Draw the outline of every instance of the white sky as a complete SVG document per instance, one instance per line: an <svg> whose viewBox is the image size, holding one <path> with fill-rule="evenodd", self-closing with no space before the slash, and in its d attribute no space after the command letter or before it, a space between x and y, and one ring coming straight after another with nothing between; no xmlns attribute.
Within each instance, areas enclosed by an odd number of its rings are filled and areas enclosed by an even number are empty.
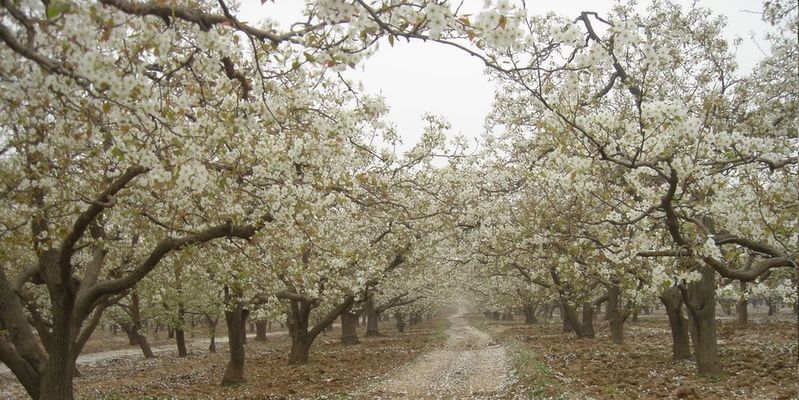
<svg viewBox="0 0 799 400"><path fill-rule="evenodd" d="M363 82L367 92L381 94L390 108L389 117L396 125L403 142L402 149L408 149L420 138L424 124L421 116L428 111L446 117L453 125L453 132L476 138L482 134L484 118L490 109L493 98L493 87L483 74L484 68L480 61L457 50L441 45L398 40L392 48L384 41L376 55L368 60L349 76ZM757 45L767 46L762 39L767 28L758 14L762 9L762 0L698 0L698 4L728 17L728 26L725 33L728 39L739 37L744 40L738 49L738 62L744 71L749 71L764 54ZM287 27L291 22L300 21L304 0L282 0L268 1L262 5L260 0L241 0L240 19L248 22L268 17ZM528 9L541 14L551 11L570 17L577 17L581 11L596 11L603 16L615 3L611 0L527 0ZM464 0L464 7L471 11L480 10L484 0ZM639 0L642 11L651 1ZM687 6L691 0L677 0ZM760 40L756 42L750 38L753 34Z"/></svg>

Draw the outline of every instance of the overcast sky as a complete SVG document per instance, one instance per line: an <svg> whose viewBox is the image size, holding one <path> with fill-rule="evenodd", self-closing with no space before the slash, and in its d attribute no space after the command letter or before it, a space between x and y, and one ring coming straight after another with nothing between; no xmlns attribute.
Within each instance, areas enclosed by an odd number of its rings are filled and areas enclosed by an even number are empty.
<svg viewBox="0 0 799 400"><path fill-rule="evenodd" d="M407 149L420 138L423 125L421 117L426 112L443 115L451 122L454 132L477 138L483 131L483 121L491 106L494 90L483 74L484 68L480 61L461 52L442 45L397 41L393 47L381 42L380 51L350 76L363 82L367 91L383 95L390 108L389 118L395 123ZM738 50L739 65L747 72L764 55L757 45L766 46L762 38L767 27L759 17L763 2L756 0L698 0L699 4L727 17L728 23L726 34L729 40L739 36L744 40ZM242 20L252 21L267 17L286 25L300 20L304 0L278 0L261 4L261 0L242 0L239 16ZM528 9L542 14L551 11L570 17L577 17L581 11L596 11L605 15L615 2L606 0L581 1L575 0L527 0ZM464 0L465 6L471 11L481 9L484 0ZM645 9L650 1L640 0L641 10ZM690 0L679 0L678 3L689 5ZM755 41L749 38L753 35L761 40Z"/></svg>

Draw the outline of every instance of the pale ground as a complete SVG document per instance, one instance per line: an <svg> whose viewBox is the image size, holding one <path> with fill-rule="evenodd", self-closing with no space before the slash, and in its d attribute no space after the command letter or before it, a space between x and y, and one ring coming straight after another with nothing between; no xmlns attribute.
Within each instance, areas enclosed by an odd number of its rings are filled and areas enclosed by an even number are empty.
<svg viewBox="0 0 799 400"><path fill-rule="evenodd" d="M381 382L367 390L363 397L379 399L393 399L397 398L418 399L486 399L503 397L511 382L511 363L505 349L499 344L492 342L488 334L470 325L464 317L465 311L461 312L449 317L450 324L447 341L444 348L432 351L398 371L391 374Z"/></svg>
<svg viewBox="0 0 799 400"><path fill-rule="evenodd" d="M79 355L77 359L76 365L80 367L114 359L121 359L144 358L141 350L138 346L123 349L106 351ZM210 343L210 338L198 338L194 339L186 339L188 348L199 348L206 349ZM155 355L170 352L176 352L176 346L173 342L169 344L158 346L152 346L151 349ZM0 374L12 373L4 364L0 362ZM228 336L218 337L214 340L218 344L228 342ZM268 332L266 336L285 335L287 331L278 331L274 332ZM255 337L255 334L247 334L248 339ZM1 396L3 391L0 391Z"/></svg>

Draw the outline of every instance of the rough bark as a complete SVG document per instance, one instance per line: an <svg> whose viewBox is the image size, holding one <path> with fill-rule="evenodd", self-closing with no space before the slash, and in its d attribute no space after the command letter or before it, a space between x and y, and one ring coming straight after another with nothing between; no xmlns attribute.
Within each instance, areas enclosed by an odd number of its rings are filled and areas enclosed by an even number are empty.
<svg viewBox="0 0 799 400"><path fill-rule="evenodd" d="M399 312L395 312L394 314L396 323L396 327L399 333L404 333L405 325L406 327L406 322L403 313Z"/></svg>
<svg viewBox="0 0 799 400"><path fill-rule="evenodd" d="M715 294L716 284L716 271L705 265L700 265L696 267L701 276L701 280L687 284L687 288L682 290L683 297L689 315L690 329L698 375L717 375L721 373L721 367L718 353L715 316L716 298Z"/></svg>
<svg viewBox="0 0 799 400"><path fill-rule="evenodd" d="M218 323L218 317L212 317L209 315L205 315L206 321L209 331L210 341L208 349L209 353L216 353L216 345L215 341L216 331L216 327Z"/></svg>
<svg viewBox="0 0 799 400"><path fill-rule="evenodd" d="M570 333L574 332L574 327L572 323L573 318L569 318L565 309L564 305L562 303L559 305L560 311L560 315L562 322L562 333Z"/></svg>
<svg viewBox="0 0 799 400"><path fill-rule="evenodd" d="M185 338L185 333L183 329L175 329L175 337L178 355L178 357L185 357L188 355L187 350Z"/></svg>
<svg viewBox="0 0 799 400"><path fill-rule="evenodd" d="M612 283L607 286L608 292L608 297L606 305L606 316L610 326L611 339L614 344L624 344L624 334L623 329L624 323L629 314L629 310L623 310L621 304L621 291L618 284Z"/></svg>
<svg viewBox="0 0 799 400"><path fill-rule="evenodd" d="M719 303L724 313L724 315L729 316L732 314L732 302L728 300L723 300L719 302Z"/></svg>
<svg viewBox="0 0 799 400"><path fill-rule="evenodd" d="M745 294L747 285L746 282L740 282L741 295L736 302L736 326L739 328L744 328L748 327L748 301Z"/></svg>
<svg viewBox="0 0 799 400"><path fill-rule="evenodd" d="M366 336L369 337L376 336L380 336L379 329L379 319L380 315L377 311L377 309L375 305L373 296L369 296L366 301L364 305L365 308L364 311L366 315L367 323Z"/></svg>
<svg viewBox="0 0 799 400"><path fill-rule="evenodd" d="M122 307L128 315L130 322L121 323L120 325L129 337L129 342L134 345L138 345L142 351L144 357L148 359L155 357L152 351L144 331L143 321L141 316L140 299L137 290L133 289L130 294L130 304L126 306Z"/></svg>
<svg viewBox="0 0 799 400"><path fill-rule="evenodd" d="M546 315L547 320L551 320L553 318L554 312L557 307L554 304L550 304L548 307Z"/></svg>
<svg viewBox="0 0 799 400"><path fill-rule="evenodd" d="M346 310L352 306L354 299L350 296L343 302L323 316L313 327L309 327L309 320L311 311L316 305L316 300L307 298L306 296L283 292L278 296L289 300L289 311L287 317L287 325L291 338L291 347L288 361L290 365L304 364L308 362L310 349L317 336Z"/></svg>
<svg viewBox="0 0 799 400"><path fill-rule="evenodd" d="M53 327L47 347L49 351L49 356L41 372L39 395L41 399L48 399L69 400L73 399L73 385L72 380L75 373L75 363L73 357L77 357L70 335L69 328L72 324L71 317L74 306L74 298L64 289L51 290L51 297L54 293L56 298L50 299L53 303L52 319Z"/></svg>
<svg viewBox="0 0 799 400"><path fill-rule="evenodd" d="M683 301L681 293L677 287L672 287L663 292L660 297L668 316L672 337L672 360L683 360L692 358L689 339L688 322L683 313Z"/></svg>
<svg viewBox="0 0 799 400"><path fill-rule="evenodd" d="M352 306L349 306L341 315L341 343L345 345L353 345L359 343L358 332L357 332L359 316L360 314L352 311Z"/></svg>
<svg viewBox="0 0 799 400"><path fill-rule="evenodd" d="M590 303L584 303L582 311L583 312L582 317L581 335L577 337L592 339L595 338L595 334L593 325L594 315L594 306Z"/></svg>
<svg viewBox="0 0 799 400"><path fill-rule="evenodd" d="M131 324L124 323L119 324L129 337L129 341L134 345L138 345L142 352L144 357L148 359L156 357L152 351L146 336L140 333L138 329L141 328L135 328L136 324Z"/></svg>
<svg viewBox="0 0 799 400"><path fill-rule="evenodd" d="M525 324L534 324L538 322L537 317L537 309L538 305L535 303L528 303L523 307L523 311L525 316Z"/></svg>
<svg viewBox="0 0 799 400"><path fill-rule="evenodd" d="M267 322L265 321L257 321L256 323L255 321L256 335L255 340L258 341L266 341L267 339Z"/></svg>
<svg viewBox="0 0 799 400"><path fill-rule="evenodd" d="M768 307L768 311L767 315L770 316L774 316L778 311L777 303L774 301L770 299L766 300L766 302Z"/></svg>
<svg viewBox="0 0 799 400"><path fill-rule="evenodd" d="M246 381L244 376L245 362L244 338L246 334L245 326L249 311L245 309L242 304L235 304L230 311L225 311L225 318L228 332L230 355L229 361L224 372L221 384L225 386L240 384Z"/></svg>

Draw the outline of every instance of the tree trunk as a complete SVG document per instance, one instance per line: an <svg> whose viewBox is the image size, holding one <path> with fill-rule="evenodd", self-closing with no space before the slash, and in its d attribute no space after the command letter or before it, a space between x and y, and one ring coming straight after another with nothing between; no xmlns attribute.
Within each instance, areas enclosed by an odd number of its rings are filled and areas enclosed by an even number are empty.
<svg viewBox="0 0 799 400"><path fill-rule="evenodd" d="M614 344L623 344L624 342L623 326L628 314L626 311L621 309L621 290L617 283L614 282L608 285L608 299L606 305L606 315L610 327L611 339Z"/></svg>
<svg viewBox="0 0 799 400"><path fill-rule="evenodd" d="M175 336L178 354L178 357L186 357L187 353L184 328L185 322L185 310L183 304L178 303L178 322L175 328Z"/></svg>
<svg viewBox="0 0 799 400"><path fill-rule="evenodd" d="M548 307L546 315L547 320L551 320L553 317L556 307L554 304L550 304Z"/></svg>
<svg viewBox="0 0 799 400"><path fill-rule="evenodd" d="M147 340L146 336L139 332L140 325L136 323L131 324L125 323L120 323L120 325L128 337L129 341L132 345L138 345L142 351L143 355L146 359L154 358L155 357Z"/></svg>
<svg viewBox="0 0 799 400"><path fill-rule="evenodd" d="M726 316L730 316L732 313L731 301L725 299L719 302L723 311Z"/></svg>
<svg viewBox="0 0 799 400"><path fill-rule="evenodd" d="M396 327L399 333L404 333L404 329L406 325L405 318L404 320L404 315L400 312L395 312L395 315Z"/></svg>
<svg viewBox="0 0 799 400"><path fill-rule="evenodd" d="M583 306L582 324L581 328L582 334L582 338L587 338L591 339L595 338L595 334L593 325L594 315L594 309L592 303L584 303Z"/></svg>
<svg viewBox="0 0 799 400"><path fill-rule="evenodd" d="M721 373L721 368L718 353L715 317L715 308L716 304L715 291L716 287L715 270L705 265L696 266L702 277L699 281L690 283L683 292L683 296L690 319L690 325L698 375L717 375Z"/></svg>
<svg viewBox="0 0 799 400"><path fill-rule="evenodd" d="M134 334L133 330L129 327L131 326L126 324L126 326L123 326L123 330L128 338L130 347L131 346L138 345L138 336Z"/></svg>
<svg viewBox="0 0 799 400"><path fill-rule="evenodd" d="M292 337L292 340L289 357L289 365L297 365L304 364L308 363L309 359L309 355L312 342L306 335L302 335L296 339Z"/></svg>
<svg viewBox="0 0 799 400"><path fill-rule="evenodd" d="M523 311L525 316L525 324L534 324L538 322L536 314L537 310L537 304L533 303L528 303L523 307Z"/></svg>
<svg viewBox="0 0 799 400"><path fill-rule="evenodd" d="M290 304L287 324L291 339L291 345L288 363L292 365L306 364L309 359L309 352L313 339L309 334L309 319L311 310L311 306L308 302L300 301L292 301Z"/></svg>
<svg viewBox="0 0 799 400"><path fill-rule="evenodd" d="M583 306L582 315L583 320L580 322L576 309L563 300L560 303L560 310L563 321L563 327L564 333L573 332L575 333L578 339L589 338L594 338L593 321L594 310L592 305L586 302Z"/></svg>
<svg viewBox="0 0 799 400"><path fill-rule="evenodd" d="M53 301L58 307L53 308L53 329L48 348L48 358L41 372L39 391L39 399L71 400L74 398L72 381L74 374L76 354L73 354L72 344L69 333L71 323L70 318L74 305L74 298L65 291L61 293L57 293L57 297Z"/></svg>
<svg viewBox="0 0 799 400"><path fill-rule="evenodd" d="M208 349L209 353L215 353L216 351L215 337L217 322L218 324L218 318L212 318L210 315L205 315L206 321L209 331L210 341Z"/></svg>
<svg viewBox="0 0 799 400"><path fill-rule="evenodd" d="M178 357L187 357L187 351L185 339L185 333L183 329L177 328L175 331L175 336L178 354Z"/></svg>
<svg viewBox="0 0 799 400"><path fill-rule="evenodd" d="M741 295L740 296L736 303L736 326L739 328L746 328L748 325L748 301L746 297L746 289L747 285L746 282L740 282Z"/></svg>
<svg viewBox="0 0 799 400"><path fill-rule="evenodd" d="M249 311L244 309L242 304L236 304L231 311L225 311L225 316L228 333L230 354L230 358L223 375L222 384L224 386L240 384L245 382L244 370L245 364L245 359L244 338L246 335L245 326Z"/></svg>
<svg viewBox="0 0 799 400"><path fill-rule="evenodd" d="M70 362L63 357L59 357L56 353L51 353L49 358L42 371L41 380L39 391L39 399L70 400L74 399L73 390L73 376L74 362Z"/></svg>
<svg viewBox="0 0 799 400"><path fill-rule="evenodd" d="M174 337L174 329L170 326L171 327L167 327L168 339L173 339Z"/></svg>
<svg viewBox="0 0 799 400"><path fill-rule="evenodd" d="M137 342L143 354L146 359L154 358L155 356L151 349L151 348L147 339L143 334L137 333Z"/></svg>
<svg viewBox="0 0 799 400"><path fill-rule="evenodd" d="M778 310L776 302L770 299L766 300L766 302L768 306L768 316L772 316L776 314Z"/></svg>
<svg viewBox="0 0 799 400"><path fill-rule="evenodd" d="M379 329L379 320L380 314L378 313L374 304L374 301L371 295L367 300L365 304L365 311L367 319L367 327L365 336L369 337L374 336L380 336Z"/></svg>
<svg viewBox="0 0 799 400"><path fill-rule="evenodd" d="M357 330L358 326L359 314L352 312L352 307L350 307L341 314L341 343L345 345L351 345L358 344L359 342Z"/></svg>
<svg viewBox="0 0 799 400"><path fill-rule="evenodd" d="M559 313L561 317L562 321L562 332L565 333L570 333L574 332L574 328L572 324L572 320L568 317L565 308L563 304L561 304L560 307Z"/></svg>
<svg viewBox="0 0 799 400"><path fill-rule="evenodd" d="M688 322L682 312L683 301L678 287L671 287L661 294L660 299L664 306L668 316L672 337L672 360L684 360L692 358L690 347L688 332Z"/></svg>
<svg viewBox="0 0 799 400"><path fill-rule="evenodd" d="M258 341L266 341L267 339L267 322L265 321L258 321L255 323L256 331L256 335L255 340Z"/></svg>
<svg viewBox="0 0 799 400"><path fill-rule="evenodd" d="M242 344L245 345L247 344L247 332L246 327L247 329L247 323L246 318L241 320L241 328L240 326Z"/></svg>

